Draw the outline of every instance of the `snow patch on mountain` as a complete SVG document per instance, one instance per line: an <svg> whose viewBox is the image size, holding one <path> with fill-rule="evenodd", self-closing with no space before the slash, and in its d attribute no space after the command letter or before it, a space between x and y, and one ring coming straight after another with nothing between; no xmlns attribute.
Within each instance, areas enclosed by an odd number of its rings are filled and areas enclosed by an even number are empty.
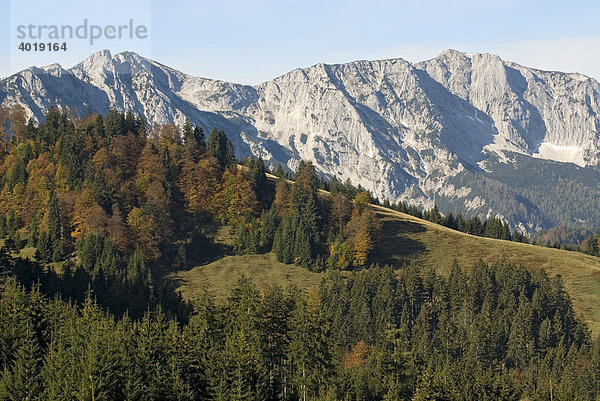
<svg viewBox="0 0 600 401"><path fill-rule="evenodd" d="M532 155L533 157L557 161L573 163L583 167L586 165L584 158L585 149L581 146L571 145L557 145L547 142L542 142L537 152Z"/></svg>

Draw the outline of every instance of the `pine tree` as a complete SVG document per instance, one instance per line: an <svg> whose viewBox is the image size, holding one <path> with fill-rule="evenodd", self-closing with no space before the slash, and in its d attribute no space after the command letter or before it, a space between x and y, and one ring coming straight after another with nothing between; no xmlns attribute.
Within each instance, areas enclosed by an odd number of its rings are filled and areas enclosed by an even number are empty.
<svg viewBox="0 0 600 401"><path fill-rule="evenodd" d="M507 222L504 222L502 226L502 228L501 239L505 240L510 241L512 240L511 231L510 233L510 228Z"/></svg>
<svg viewBox="0 0 600 401"><path fill-rule="evenodd" d="M182 132L184 142L187 146L190 142L195 140L194 135L194 130L191 123L189 119L186 118L186 120L184 124L183 130Z"/></svg>
<svg viewBox="0 0 600 401"><path fill-rule="evenodd" d="M230 139L228 138L227 138L225 150L225 154L224 159L225 163L224 166L227 167L234 165L236 162L236 160L233 145ZM225 135L224 133L223 131L223 135Z"/></svg>
<svg viewBox="0 0 600 401"><path fill-rule="evenodd" d="M143 284L150 284L149 279L149 270L146 265L143 254L140 248L138 246L131 255L128 261L126 269L126 275L125 280L128 285Z"/></svg>
<svg viewBox="0 0 600 401"><path fill-rule="evenodd" d="M263 159L260 156L255 162L253 159L252 168L252 173L254 181L254 186L256 194L257 200L265 205L271 204L272 198L270 188L266 175L266 171Z"/></svg>
<svg viewBox="0 0 600 401"><path fill-rule="evenodd" d="M49 238L51 242L58 241L62 240L62 232L61 215L59 203L55 190L51 190L49 199L48 203L47 216L47 222L48 232Z"/></svg>
<svg viewBox="0 0 600 401"><path fill-rule="evenodd" d="M313 247L308 227L303 224L298 224L294 230L293 259L294 263L306 268L313 265Z"/></svg>
<svg viewBox="0 0 600 401"><path fill-rule="evenodd" d="M29 139L35 139L37 136L37 127L31 118L29 120L26 127L26 138Z"/></svg>
<svg viewBox="0 0 600 401"><path fill-rule="evenodd" d="M272 208L266 211L263 211L260 218L260 247L263 252L267 252L271 250L273 246L273 242L275 234L277 230L278 222L277 215L274 209Z"/></svg>
<svg viewBox="0 0 600 401"><path fill-rule="evenodd" d="M104 131L108 137L112 137L120 135L127 135L127 126L123 114L117 110L111 109L106 116L104 120Z"/></svg>
<svg viewBox="0 0 600 401"><path fill-rule="evenodd" d="M316 306L309 303L306 299L299 298L290 320L290 342L288 355L290 370L290 389L284 393L295 394L295 398L302 400L312 399L318 395L318 391L326 386L332 368L331 364L330 349L327 343L332 340L328 322L319 312Z"/></svg>
<svg viewBox="0 0 600 401"><path fill-rule="evenodd" d="M195 126L193 132L193 136L198 147L201 153L205 152L207 148L205 136L202 127L198 126Z"/></svg>
<svg viewBox="0 0 600 401"><path fill-rule="evenodd" d="M224 131L213 128L209 136L207 149L217 160L222 170L234 164L235 162L235 157L231 140L225 135Z"/></svg>
<svg viewBox="0 0 600 401"><path fill-rule="evenodd" d="M164 185L167 197L172 200L173 194L173 190L176 173L174 164L168 147L166 146L161 149L161 158L164 169Z"/></svg>
<svg viewBox="0 0 600 401"><path fill-rule="evenodd" d="M0 376L0 399L13 400L31 400L38 399L41 393L42 389L40 374L41 364L41 351L36 339L34 330L28 322L24 335L20 340L21 343L16 352L15 358L10 369L5 369L4 373Z"/></svg>
<svg viewBox="0 0 600 401"><path fill-rule="evenodd" d="M64 256L64 244L62 240L58 239L52 242L52 261L54 262L58 262L62 260Z"/></svg>
<svg viewBox="0 0 600 401"><path fill-rule="evenodd" d="M429 212L428 220L434 223L438 224L442 224L443 219L440 212L439 211L437 204L434 204L434 206Z"/></svg>
<svg viewBox="0 0 600 401"><path fill-rule="evenodd" d="M281 163L278 163L278 165L274 173L274 175L280 178L284 178L285 176L285 172Z"/></svg>
<svg viewBox="0 0 600 401"><path fill-rule="evenodd" d="M246 220L239 225L237 229L236 236L233 243L234 252L239 255L248 253L253 254L258 252L260 244L260 239L258 229L258 225L255 219L250 216L246 218Z"/></svg>
<svg viewBox="0 0 600 401"><path fill-rule="evenodd" d="M273 250L278 260L283 263L289 264L293 263L295 254L294 250L295 244L295 224L297 220L294 215L288 215L283 218L281 223L275 234L273 244Z"/></svg>
<svg viewBox="0 0 600 401"><path fill-rule="evenodd" d="M124 123L124 127L126 131L126 133L133 133L137 134L137 133L139 129L140 121L134 117L133 113L129 110L128 110L125 116Z"/></svg>
<svg viewBox="0 0 600 401"><path fill-rule="evenodd" d="M533 348L534 340L532 330L532 311L524 293L520 293L518 309L513 319L507 346L507 358L511 366L518 367L522 367L526 366L533 356Z"/></svg>
<svg viewBox="0 0 600 401"><path fill-rule="evenodd" d="M78 189L83 181L84 171L84 167L82 151L82 146L79 135L75 131L75 127L71 124L69 124L67 129L64 129L58 143L58 151L59 161L66 170L66 183L69 189Z"/></svg>
<svg viewBox="0 0 600 401"><path fill-rule="evenodd" d="M262 339L261 340L263 351L266 357L268 369L268 388L267 393L269 399L285 399L286 396L284 387L288 379L287 363L288 365L287 352L289 341L289 320L290 320L294 301L291 297L284 293L280 287L276 286L268 289L264 295L260 310L261 321L260 322Z"/></svg>
<svg viewBox="0 0 600 401"><path fill-rule="evenodd" d="M266 399L266 391L268 387L268 364L261 349L259 309L261 296L249 278L241 277L228 298L229 314L227 318L225 330L230 333L225 340L224 364L227 373L226 383L220 386L221 397L217 394L218 399L226 395L228 399L239 400Z"/></svg>
<svg viewBox="0 0 600 401"><path fill-rule="evenodd" d="M43 231L40 236L37 244L35 256L36 260L46 263L52 261L53 253L53 249L52 244L46 231Z"/></svg>

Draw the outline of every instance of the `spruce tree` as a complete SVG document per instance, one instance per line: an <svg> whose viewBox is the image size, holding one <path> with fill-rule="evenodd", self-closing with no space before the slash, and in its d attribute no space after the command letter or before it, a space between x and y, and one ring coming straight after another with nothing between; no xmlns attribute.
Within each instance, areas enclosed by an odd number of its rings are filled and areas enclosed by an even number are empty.
<svg viewBox="0 0 600 401"><path fill-rule="evenodd" d="M126 268L126 275L125 280L128 285L142 284L150 284L148 281L149 271L146 265L143 254L140 248L138 246L131 255L128 261Z"/></svg>
<svg viewBox="0 0 600 401"><path fill-rule="evenodd" d="M205 152L207 148L205 136L202 127L198 126L195 126L193 132L193 136L198 147L202 154Z"/></svg>
<svg viewBox="0 0 600 401"><path fill-rule="evenodd" d="M186 120L184 124L182 133L183 135L184 144L188 145L189 143L195 139L194 136L194 130L191 123L189 119L186 118Z"/></svg>
<svg viewBox="0 0 600 401"><path fill-rule="evenodd" d="M40 236L37 245L35 255L36 260L45 263L52 261L53 254L53 250L52 243L46 231L43 231Z"/></svg>
<svg viewBox="0 0 600 401"><path fill-rule="evenodd" d="M50 241L60 241L62 237L61 213L58 199L55 192L52 188L50 195L48 203L47 216L47 221L48 233Z"/></svg>
<svg viewBox="0 0 600 401"><path fill-rule="evenodd" d="M0 377L0 399L11 400L32 400L37 399L41 395L42 387L40 372L42 363L41 358L41 351L37 342L36 334L28 321L26 324L26 330L20 340L21 343L16 352L14 361L10 369L5 368L4 372Z"/></svg>
<svg viewBox="0 0 600 401"><path fill-rule="evenodd" d="M213 128L209 136L207 150L214 156L215 156L222 170L235 163L235 157L232 143L230 139L225 135L224 131Z"/></svg>

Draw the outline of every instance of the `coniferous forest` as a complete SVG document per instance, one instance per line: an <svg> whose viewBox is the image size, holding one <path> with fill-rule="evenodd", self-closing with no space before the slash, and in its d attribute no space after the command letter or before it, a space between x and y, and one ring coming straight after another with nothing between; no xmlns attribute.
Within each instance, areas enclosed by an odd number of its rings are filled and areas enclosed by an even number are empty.
<svg viewBox="0 0 600 401"><path fill-rule="evenodd" d="M136 116L115 111L74 120L58 109L50 109L43 124L28 123L16 110L1 131L0 168L0 400L597 400L600 396L600 342L575 313L561 278L502 262L453 267L447 277L413 263L397 266L377 266L371 262L383 226L370 207L371 194L348 183L324 183L311 163L301 162L293 175L279 167L270 176L262 159L236 160L231 140L216 127L206 135L201 127L168 125L149 127ZM221 302L207 287L197 299L185 301L166 278L171 273L215 260L226 254L253 254L273 252L279 261L324 274L320 288L309 292L292 286L257 288L247 276L239 279ZM480 228L479 235L515 239L506 224L493 218ZM233 236L231 249L213 239L223 229ZM448 223L436 208L423 217Z"/></svg>

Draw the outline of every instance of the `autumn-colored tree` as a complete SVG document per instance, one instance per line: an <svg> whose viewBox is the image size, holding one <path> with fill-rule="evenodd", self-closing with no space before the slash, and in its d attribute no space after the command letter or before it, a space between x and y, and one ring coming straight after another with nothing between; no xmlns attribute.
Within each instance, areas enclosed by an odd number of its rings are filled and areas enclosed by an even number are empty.
<svg viewBox="0 0 600 401"><path fill-rule="evenodd" d="M361 226L354 236L353 241L353 247L355 262L356 267L363 267L366 265L369 255L373 248L373 241L370 234L367 226Z"/></svg>
<svg viewBox="0 0 600 401"><path fill-rule="evenodd" d="M91 160L95 170L102 170L106 168L110 168L113 166L116 154L109 154L107 147L102 147L96 151Z"/></svg>
<svg viewBox="0 0 600 401"><path fill-rule="evenodd" d="M13 152L4 158L5 160L3 166L3 176L5 184L8 186L8 190L12 190L13 187L18 183L26 184L28 178L28 174L26 168L26 162L25 158L21 155Z"/></svg>
<svg viewBox="0 0 600 401"><path fill-rule="evenodd" d="M22 208L20 212L21 219L25 225L29 225L32 221L34 214L41 209L45 210L46 202L49 196L50 184L56 172L56 165L50 161L48 153L44 153L37 158L29 161L26 169L28 174L27 181L27 185L23 188L24 192L19 203L27 205L27 207ZM6 204L7 207L15 207L15 204ZM0 204L3 204L2 201L0 194ZM0 206L0 213L2 209Z"/></svg>
<svg viewBox="0 0 600 401"><path fill-rule="evenodd" d="M364 191L358 193L354 199L354 208L352 214L353 217L357 216L355 215L360 215L365 211L367 207L371 202L371 198L368 192Z"/></svg>
<svg viewBox="0 0 600 401"><path fill-rule="evenodd" d="M283 215L287 212L289 205L290 201L291 185L284 178L280 178L277 182L276 186L275 199L273 203L274 209L279 217L283 217Z"/></svg>
<svg viewBox="0 0 600 401"><path fill-rule="evenodd" d="M137 244L149 260L156 260L160 258L161 254L160 250L161 240L161 235L157 222L149 209L144 207L145 210L135 207L130 212L127 218L127 223L134 234Z"/></svg>
<svg viewBox="0 0 600 401"><path fill-rule="evenodd" d="M374 247L375 240L381 228L381 223L375 214L367 208L370 198L367 192L360 192L356 196L352 213L352 217L345 227L346 240L351 246L354 253L354 266L360 268L364 267L367 264L369 256Z"/></svg>
<svg viewBox="0 0 600 401"><path fill-rule="evenodd" d="M255 214L257 207L257 202L256 195L252 187L251 179L245 177L241 168L232 167L226 170L223 175L223 180L217 195L217 202L219 210L218 215L221 222L237 226L241 223L247 214Z"/></svg>
<svg viewBox="0 0 600 401"><path fill-rule="evenodd" d="M22 142L26 140L26 131L27 119L26 112L23 106L18 104L11 108L9 115L10 129L17 143Z"/></svg>
<svg viewBox="0 0 600 401"><path fill-rule="evenodd" d="M600 235L596 234L593 234L589 236L582 242L582 246L583 252L587 253L591 255L598 256L600 255Z"/></svg>
<svg viewBox="0 0 600 401"><path fill-rule="evenodd" d="M344 357L344 367L348 368L351 367L360 367L365 365L371 353L376 351L375 347L367 345L364 340L360 340Z"/></svg>
<svg viewBox="0 0 600 401"><path fill-rule="evenodd" d="M143 149L137 164L136 179L136 186L141 192L145 192L152 182L164 183L165 177L165 169L157 149L155 145L150 141L148 141Z"/></svg>
<svg viewBox="0 0 600 401"><path fill-rule="evenodd" d="M191 160L184 161L179 179L177 184L184 197L186 205L186 210L197 217L205 217L215 210L215 197L218 191L220 179L220 173L218 169L216 159L211 156L204 156L196 163Z"/></svg>
<svg viewBox="0 0 600 401"><path fill-rule="evenodd" d="M174 145L180 145L182 140L181 133L179 129L176 124L168 123L170 124L158 125L154 125L152 129L151 138L157 140L161 147L166 146L170 147Z"/></svg>
<svg viewBox="0 0 600 401"><path fill-rule="evenodd" d="M125 253L129 248L131 242L130 233L129 229L123 220L122 216L118 208L114 207L112 215L108 221L106 228L107 236L110 241L120 252Z"/></svg>
<svg viewBox="0 0 600 401"><path fill-rule="evenodd" d="M170 214L171 205L162 182L153 181L149 183L144 194L145 201L139 209L133 208L128 217L128 224L134 231L139 245L147 257L152 260L158 259L161 255L162 249L171 241L173 232L173 221Z"/></svg>
<svg viewBox="0 0 600 401"><path fill-rule="evenodd" d="M341 239L340 239L333 242L330 247L329 252L329 256L327 262L328 267L334 269L345 270L352 266L354 262L354 253L350 245L345 242Z"/></svg>
<svg viewBox="0 0 600 401"><path fill-rule="evenodd" d="M108 156L111 159L105 163L105 167L110 167L115 169L114 173L120 180L124 180L133 177L138 166L138 159L144 148L146 152L150 151L146 147L145 138L130 133L130 134L113 138Z"/></svg>
<svg viewBox="0 0 600 401"><path fill-rule="evenodd" d="M83 235L90 233L98 233L102 234L105 232L108 221L108 217L104 210L98 204L95 200L91 189L85 188L77 198L72 224L73 228L71 235L75 241L79 240Z"/></svg>

